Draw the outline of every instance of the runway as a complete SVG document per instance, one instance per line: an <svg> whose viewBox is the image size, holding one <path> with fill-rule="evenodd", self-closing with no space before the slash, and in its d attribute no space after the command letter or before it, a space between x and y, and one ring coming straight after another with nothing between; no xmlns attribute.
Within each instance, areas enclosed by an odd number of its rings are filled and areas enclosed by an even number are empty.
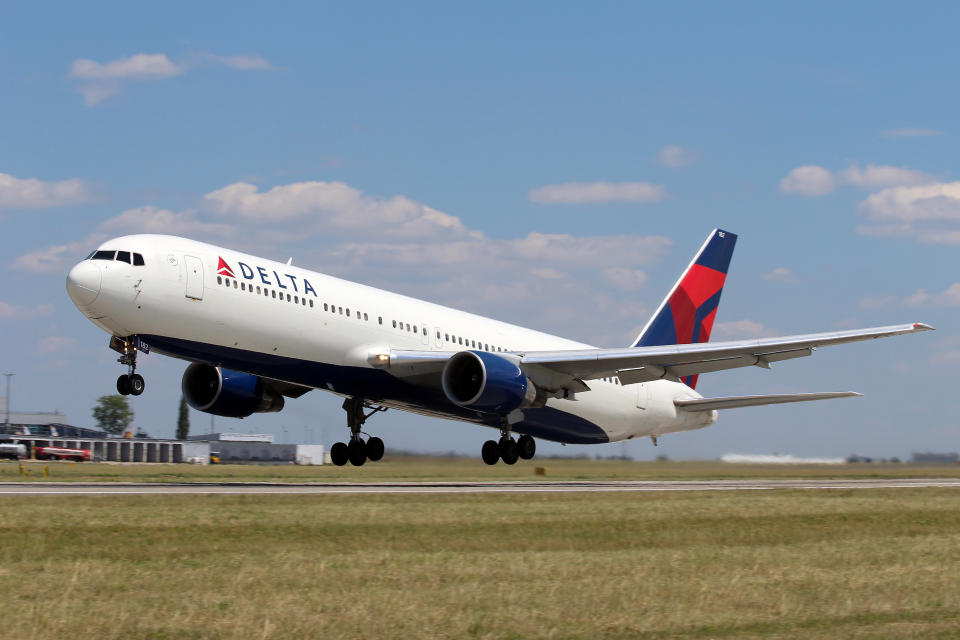
<svg viewBox="0 0 960 640"><path fill-rule="evenodd" d="M777 490L832 490L960 487L960 478L905 478L901 479L755 479L675 481L549 481L479 482L402 482L290 484L282 483L22 483L13 482L0 483L0 496L146 495L300 495L363 494L429 494L621 492L740 491Z"/></svg>

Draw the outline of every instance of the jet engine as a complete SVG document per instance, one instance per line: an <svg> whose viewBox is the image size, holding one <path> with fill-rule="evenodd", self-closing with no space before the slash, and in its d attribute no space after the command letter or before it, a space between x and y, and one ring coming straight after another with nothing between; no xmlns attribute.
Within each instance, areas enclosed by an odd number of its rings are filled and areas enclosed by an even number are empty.
<svg viewBox="0 0 960 640"><path fill-rule="evenodd" d="M530 381L517 364L501 356L492 353L479 351L463 351L452 356L445 365L442 374L442 388L448 399L455 404L482 412L507 414L516 409L544 405L546 396Z"/></svg>
<svg viewBox="0 0 960 640"><path fill-rule="evenodd" d="M280 411L284 405L284 397L266 384L260 377L202 363L194 363L187 368L182 379L182 392L187 403L197 410L220 416L242 418L255 413Z"/></svg>

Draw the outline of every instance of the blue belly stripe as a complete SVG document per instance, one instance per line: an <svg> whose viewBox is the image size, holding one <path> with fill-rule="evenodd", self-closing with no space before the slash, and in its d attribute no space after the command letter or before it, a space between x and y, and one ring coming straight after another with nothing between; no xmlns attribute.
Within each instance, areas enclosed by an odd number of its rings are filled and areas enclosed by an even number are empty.
<svg viewBox="0 0 960 640"><path fill-rule="evenodd" d="M154 352L194 362L203 362L266 377L324 390L332 387L337 393L364 398L373 402L387 402L407 406L410 410L430 413L438 417L494 427L500 426L498 416L471 411L452 404L440 389L410 384L382 370L363 367L341 366L271 354L156 335L139 335ZM552 407L523 410L524 420L511 426L513 431L552 441L573 444L596 444L608 442L609 438L602 428L588 420Z"/></svg>

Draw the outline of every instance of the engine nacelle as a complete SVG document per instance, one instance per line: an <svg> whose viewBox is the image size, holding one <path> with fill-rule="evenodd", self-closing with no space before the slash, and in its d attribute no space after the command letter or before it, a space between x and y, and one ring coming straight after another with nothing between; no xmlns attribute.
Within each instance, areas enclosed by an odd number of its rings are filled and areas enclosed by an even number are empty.
<svg viewBox="0 0 960 640"><path fill-rule="evenodd" d="M194 363L187 368L182 379L182 391L187 404L200 411L226 417L244 418L254 413L280 411L284 405L283 396L265 384L261 378L253 375L212 366L204 363Z"/></svg>
<svg viewBox="0 0 960 640"><path fill-rule="evenodd" d="M455 404L482 412L507 414L516 409L544 405L545 397L527 377L516 363L493 353L478 351L463 351L452 356L446 364L442 373L442 388L448 399Z"/></svg>

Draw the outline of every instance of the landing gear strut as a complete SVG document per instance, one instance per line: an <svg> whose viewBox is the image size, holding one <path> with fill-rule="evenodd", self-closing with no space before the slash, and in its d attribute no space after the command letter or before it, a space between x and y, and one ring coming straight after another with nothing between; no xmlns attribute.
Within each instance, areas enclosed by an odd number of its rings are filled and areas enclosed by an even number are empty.
<svg viewBox="0 0 960 640"><path fill-rule="evenodd" d="M118 377L116 385L117 391L122 395L131 395L138 396L142 394L145 388L145 382L142 376L135 373L138 348L135 340L129 337L125 338L114 336L110 342L110 348L120 353L119 363L128 367L128 373Z"/></svg>
<svg viewBox="0 0 960 640"><path fill-rule="evenodd" d="M347 414L347 420L351 433L349 443L337 442L330 449L331 461L338 466L342 466L349 462L355 466L361 466L368 460L372 462L379 461L383 457L385 449L383 441L378 437L369 437L365 442L361 436L361 429L366 420L377 412L386 411L386 407L370 405L361 398L352 397L346 399L342 405ZM364 412L367 408L372 410L368 413Z"/></svg>

